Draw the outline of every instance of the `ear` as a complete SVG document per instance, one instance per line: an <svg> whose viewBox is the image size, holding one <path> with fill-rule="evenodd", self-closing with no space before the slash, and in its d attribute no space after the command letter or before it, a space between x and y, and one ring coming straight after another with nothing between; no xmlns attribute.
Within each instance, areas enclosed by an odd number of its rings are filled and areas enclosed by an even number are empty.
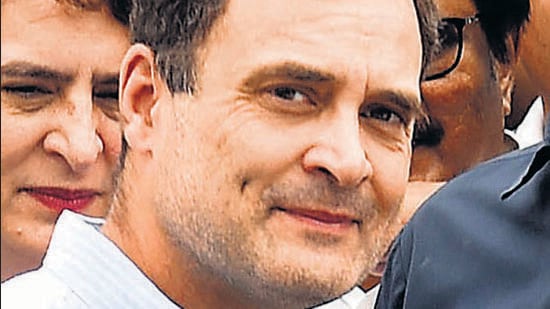
<svg viewBox="0 0 550 309"><path fill-rule="evenodd" d="M512 95L514 86L514 81L513 68L516 67L517 61L517 53L516 46L514 42L513 38L510 34L505 41L507 47L509 63L501 63L495 60L496 62L496 76L498 80L500 87L501 95L502 93L503 114L505 117L511 114Z"/></svg>
<svg viewBox="0 0 550 309"><path fill-rule="evenodd" d="M514 80L512 72L510 65L501 65L498 75L500 88L502 96L503 114L505 117L511 114L512 95L514 84Z"/></svg>
<svg viewBox="0 0 550 309"><path fill-rule="evenodd" d="M121 65L120 80L120 112L122 116L124 124L124 135L129 147L136 151L141 152L150 153L154 134L154 110L159 104L162 88L162 82L155 68L154 54L147 46L140 44L135 44L130 47L125 56Z"/></svg>

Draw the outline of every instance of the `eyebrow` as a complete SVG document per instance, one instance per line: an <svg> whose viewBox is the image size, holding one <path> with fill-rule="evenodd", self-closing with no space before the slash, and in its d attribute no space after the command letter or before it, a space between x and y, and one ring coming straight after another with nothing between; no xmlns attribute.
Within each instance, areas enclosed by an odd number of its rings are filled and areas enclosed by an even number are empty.
<svg viewBox="0 0 550 309"><path fill-rule="evenodd" d="M255 70L250 74L248 76L242 84L246 87L253 87L264 80L272 78L282 78L306 82L327 82L334 81L336 78L334 74L327 72L302 64L294 62L285 62L283 63L263 66Z"/></svg>
<svg viewBox="0 0 550 309"><path fill-rule="evenodd" d="M421 116L423 113L421 102L417 96L411 93L400 90L384 90L376 92L376 97L386 99L392 102L397 105L404 110L411 112L417 116Z"/></svg>
<svg viewBox="0 0 550 309"><path fill-rule="evenodd" d="M283 63L263 66L254 71L245 78L243 85L248 88L252 88L266 79L273 78L284 78L307 82L332 82L336 80L336 76L332 73L299 63L293 62L285 62ZM422 115L423 113L421 102L417 96L411 93L396 89L396 90L387 89L387 90L376 91L376 96L382 98L389 100L405 110L411 112L417 116Z"/></svg>
<svg viewBox="0 0 550 309"><path fill-rule="evenodd" d="M36 64L26 61L14 61L8 63L1 66L1 73L3 76L14 77L47 79L51 79L59 81L68 83L74 80L74 74L63 72L58 71L50 68L46 66Z"/></svg>

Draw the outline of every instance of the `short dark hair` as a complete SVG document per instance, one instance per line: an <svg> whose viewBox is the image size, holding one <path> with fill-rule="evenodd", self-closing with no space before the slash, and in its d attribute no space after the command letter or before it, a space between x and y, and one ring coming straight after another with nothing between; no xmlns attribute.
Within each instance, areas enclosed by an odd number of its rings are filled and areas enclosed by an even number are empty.
<svg viewBox="0 0 550 309"><path fill-rule="evenodd" d="M132 43L142 43L148 46L154 52L156 64L160 74L165 80L171 93L183 92L191 94L196 91L197 83L197 65L196 56L198 48L202 45L210 32L214 23L223 12L227 1L223 0L184 0L180 1L168 0L134 0L130 19L131 39Z"/></svg>
<svg viewBox="0 0 550 309"><path fill-rule="evenodd" d="M529 0L473 0L478 11L481 25L492 53L500 63L510 63L510 47L505 41L511 36L514 46L514 51L517 51L519 36L524 24L528 21L529 17L530 5Z"/></svg>
<svg viewBox="0 0 550 309"><path fill-rule="evenodd" d="M131 39L132 43L142 43L148 46L155 53L155 61L160 74L166 82L169 89L172 93L185 92L192 94L196 92L198 84L197 71L197 50L204 42L211 31L214 23L224 12L227 4L227 0L184 0L180 1L168 0L134 0L130 17ZM432 0L414 0L421 33L423 48L423 66L429 61L433 45L436 44L437 38L436 30L437 14Z"/></svg>
<svg viewBox="0 0 550 309"><path fill-rule="evenodd" d="M417 17L419 25L419 30L421 35L422 49L422 72L421 77L422 81L426 77L424 73L424 69L431 60L433 56L439 48L439 41L437 27L439 16L433 0L413 0L416 10Z"/></svg>

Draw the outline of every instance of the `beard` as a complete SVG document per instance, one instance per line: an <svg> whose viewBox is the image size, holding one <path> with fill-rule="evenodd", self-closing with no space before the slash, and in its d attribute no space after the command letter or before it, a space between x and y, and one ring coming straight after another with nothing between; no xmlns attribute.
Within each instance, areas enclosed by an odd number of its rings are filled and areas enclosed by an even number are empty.
<svg viewBox="0 0 550 309"><path fill-rule="evenodd" d="M215 164L204 153L215 153L203 147L209 143L196 143L196 149L169 149L165 160L161 161L159 188L156 203L161 225L185 267L203 282L217 282L216 286L245 303L259 304L263 308L299 308L310 307L333 299L348 291L362 280L383 254L393 238L393 233L387 232L395 218L399 207L395 205L387 208L395 211L383 210L372 202L367 193L359 193L339 188L329 180L311 180L304 184L294 181L280 182L262 190L252 190L243 177L228 173L232 166ZM273 207L289 201L299 204L304 201L312 201L333 207L345 207L363 219L360 228L365 239L358 243L342 245L342 240L306 231L289 239L284 232L267 228L273 220ZM216 294L225 294L218 291L209 291Z"/></svg>

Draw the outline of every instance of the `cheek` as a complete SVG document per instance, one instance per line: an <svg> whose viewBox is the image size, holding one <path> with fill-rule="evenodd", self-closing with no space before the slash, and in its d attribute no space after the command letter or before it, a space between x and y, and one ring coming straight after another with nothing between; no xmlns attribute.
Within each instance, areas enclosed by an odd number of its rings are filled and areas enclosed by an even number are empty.
<svg viewBox="0 0 550 309"><path fill-rule="evenodd" d="M454 72L446 77L438 80L422 83L422 92L425 104L430 115L436 118L447 115L459 114L463 112L465 107L471 102L472 96L477 94L475 86L476 80L469 74L458 72Z"/></svg>
<svg viewBox="0 0 550 309"><path fill-rule="evenodd" d="M496 121L487 118L497 117L501 120L497 124L503 120L502 97L497 83L489 72L484 76L476 76L461 71L457 71L445 78L439 80L423 83L422 88L424 102L431 117L441 122L446 132L456 130L466 126L470 126L474 127L478 124L492 124Z"/></svg>
<svg viewBox="0 0 550 309"><path fill-rule="evenodd" d="M1 171L3 175L10 170L15 167L32 153L40 143L48 129L40 120L33 117L29 118L23 118L11 116L6 116L2 115L1 126ZM6 114L3 110L1 114Z"/></svg>
<svg viewBox="0 0 550 309"><path fill-rule="evenodd" d="M397 151L388 149L384 147L378 147L370 146L367 151L369 161L373 168L372 184L375 188L380 200L382 200L384 205L390 205L390 207L394 207L400 202L404 195L409 176L411 153L410 147Z"/></svg>
<svg viewBox="0 0 550 309"><path fill-rule="evenodd" d="M105 119L102 119L97 129L101 139L103 143L104 152L109 162L116 162L121 152L122 144L122 131L119 123L105 117Z"/></svg>
<svg viewBox="0 0 550 309"><path fill-rule="evenodd" d="M238 127L229 123L220 128L218 137L214 140L218 142L218 151L222 154L219 159L227 162L229 159L238 168L242 169L242 178L255 177L261 175L274 174L297 162L305 150L307 141L311 142L312 133L310 127L297 124L294 126L284 123L279 124L275 121L263 119L263 116L254 115L253 117L246 119L240 119Z"/></svg>

